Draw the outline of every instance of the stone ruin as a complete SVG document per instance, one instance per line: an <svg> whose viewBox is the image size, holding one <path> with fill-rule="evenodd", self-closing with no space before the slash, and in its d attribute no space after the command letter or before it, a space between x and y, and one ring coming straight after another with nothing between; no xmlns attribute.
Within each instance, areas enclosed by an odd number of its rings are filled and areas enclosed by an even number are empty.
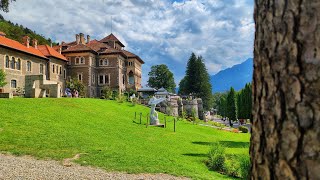
<svg viewBox="0 0 320 180"><path fill-rule="evenodd" d="M172 116L182 116L183 111L185 111L188 116L190 116L192 115L192 111L194 111L195 115L195 117L201 119L201 120L205 120L204 112L203 107L203 103L201 98L194 99L188 100L177 98L171 98L164 102L161 103L155 108L159 111Z"/></svg>

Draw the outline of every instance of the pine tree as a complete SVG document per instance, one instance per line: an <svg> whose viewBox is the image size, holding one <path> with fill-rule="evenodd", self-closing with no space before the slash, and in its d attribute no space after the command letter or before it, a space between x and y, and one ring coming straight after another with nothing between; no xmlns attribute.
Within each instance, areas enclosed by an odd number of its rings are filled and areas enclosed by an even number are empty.
<svg viewBox="0 0 320 180"><path fill-rule="evenodd" d="M231 120L235 121L236 119L237 121L236 108L236 97L235 97L236 95L235 91L233 87L231 87L227 97L227 116L230 120L230 124L231 124Z"/></svg>
<svg viewBox="0 0 320 180"><path fill-rule="evenodd" d="M196 63L197 59L196 54L192 53L187 64L186 74L185 79L185 93L190 94L194 94L197 90L198 89L197 84L197 61Z"/></svg>
<svg viewBox="0 0 320 180"><path fill-rule="evenodd" d="M181 81L180 84L184 86L182 86L182 90L179 92L183 92L187 94L190 94L196 97L201 98L203 102L203 106L206 110L210 109L212 96L212 88L211 86L209 73L208 73L202 57L201 56L197 57L194 53L192 53L187 64L186 75L183 80L181 84Z"/></svg>

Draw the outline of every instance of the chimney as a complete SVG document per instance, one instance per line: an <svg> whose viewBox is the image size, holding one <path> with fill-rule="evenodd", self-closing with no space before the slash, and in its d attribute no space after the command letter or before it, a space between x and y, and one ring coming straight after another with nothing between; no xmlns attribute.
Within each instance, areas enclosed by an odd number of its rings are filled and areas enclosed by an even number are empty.
<svg viewBox="0 0 320 180"><path fill-rule="evenodd" d="M79 44L80 40L80 38L79 34L76 34L76 44Z"/></svg>
<svg viewBox="0 0 320 180"><path fill-rule="evenodd" d="M90 41L90 35L87 35L87 45Z"/></svg>
<svg viewBox="0 0 320 180"><path fill-rule="evenodd" d="M32 40L33 46L36 50L37 48L38 43L37 39L34 39Z"/></svg>
<svg viewBox="0 0 320 180"><path fill-rule="evenodd" d="M80 33L80 42L81 44L85 44L84 34L82 33Z"/></svg>
<svg viewBox="0 0 320 180"><path fill-rule="evenodd" d="M30 39L28 36L24 36L23 39L23 43L26 47L27 45L27 49L28 47L29 49Z"/></svg>
<svg viewBox="0 0 320 180"><path fill-rule="evenodd" d="M59 52L61 55L62 50L62 46L59 46Z"/></svg>

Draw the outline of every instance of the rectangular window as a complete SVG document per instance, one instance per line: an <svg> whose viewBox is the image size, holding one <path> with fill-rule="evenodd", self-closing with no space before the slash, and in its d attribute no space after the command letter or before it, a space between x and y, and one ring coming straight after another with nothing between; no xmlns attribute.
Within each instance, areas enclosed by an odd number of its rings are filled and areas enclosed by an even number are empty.
<svg viewBox="0 0 320 180"><path fill-rule="evenodd" d="M105 83L103 84L109 84L109 75L105 75Z"/></svg>
<svg viewBox="0 0 320 180"><path fill-rule="evenodd" d="M29 61L27 61L27 71L30 72L31 72L31 62Z"/></svg>
<svg viewBox="0 0 320 180"><path fill-rule="evenodd" d="M17 81L15 80L11 80L11 88L16 88L17 86Z"/></svg>
<svg viewBox="0 0 320 180"><path fill-rule="evenodd" d="M104 84L104 77L105 76L101 75L99 77L99 84Z"/></svg>
<svg viewBox="0 0 320 180"><path fill-rule="evenodd" d="M55 73L55 65L53 65L52 68L52 72Z"/></svg>
<svg viewBox="0 0 320 180"><path fill-rule="evenodd" d="M64 79L66 79L66 70L64 68Z"/></svg>
<svg viewBox="0 0 320 180"><path fill-rule="evenodd" d="M95 74L93 74L92 77L92 83L95 83Z"/></svg>
<svg viewBox="0 0 320 180"><path fill-rule="evenodd" d="M78 80L81 81L82 81L82 74L78 74Z"/></svg>
<svg viewBox="0 0 320 180"><path fill-rule="evenodd" d="M43 74L43 64L40 64L40 74Z"/></svg>
<svg viewBox="0 0 320 180"><path fill-rule="evenodd" d="M61 76L62 72L62 67L60 65L60 71L59 73Z"/></svg>

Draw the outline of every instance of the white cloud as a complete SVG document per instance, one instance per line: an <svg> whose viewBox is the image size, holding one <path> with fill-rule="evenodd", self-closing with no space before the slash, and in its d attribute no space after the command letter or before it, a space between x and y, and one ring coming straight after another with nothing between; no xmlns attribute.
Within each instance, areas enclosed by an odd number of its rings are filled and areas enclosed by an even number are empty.
<svg viewBox="0 0 320 180"><path fill-rule="evenodd" d="M107 35L111 32L111 15L113 20L113 33L126 45L126 49L130 50L139 55L146 63L143 74L144 82L147 80L147 72L151 65L165 63L170 67L180 67L178 68L172 68L178 80L183 77L185 65L192 51L204 57L209 72L213 74L222 69L244 61L247 57L252 57L253 47L254 28L253 17L253 1L233 0L228 1L220 0L188 0L176 2L152 0L77 0L71 1L57 0L53 1L33 0L25 0L13 2L9 13L2 15L7 19L15 23L21 24L43 35L59 42L64 41L73 41L76 33L82 32L86 34L90 34L92 38L100 39Z"/></svg>

